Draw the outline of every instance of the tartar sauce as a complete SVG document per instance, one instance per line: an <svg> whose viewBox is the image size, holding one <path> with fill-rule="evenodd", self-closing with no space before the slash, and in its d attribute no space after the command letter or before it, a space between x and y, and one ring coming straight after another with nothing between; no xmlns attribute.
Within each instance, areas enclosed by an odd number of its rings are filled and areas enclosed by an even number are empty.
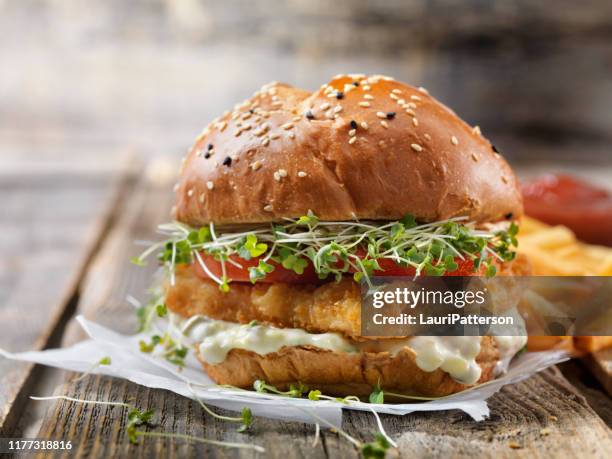
<svg viewBox="0 0 612 459"><path fill-rule="evenodd" d="M420 336L397 340L380 340L379 342L358 343L345 338L340 334L331 332L317 334L309 333L301 329L279 328L256 324L240 324L218 320L209 319L203 316L194 316L186 321L171 313L170 321L178 332L189 341L197 346L202 359L212 364L222 363L232 349L243 349L262 355L279 351L283 346L300 346L307 345L338 352L358 352L363 349L378 352L385 351L395 356L404 347L410 347L416 354L416 364L423 371L430 372L441 369L459 382L469 385L476 383L481 376L481 368L476 362L476 358L480 351L480 336ZM504 370L514 354L526 344L526 336L496 337L495 338L501 355L500 370ZM378 350L371 348L372 343L376 343Z"/></svg>

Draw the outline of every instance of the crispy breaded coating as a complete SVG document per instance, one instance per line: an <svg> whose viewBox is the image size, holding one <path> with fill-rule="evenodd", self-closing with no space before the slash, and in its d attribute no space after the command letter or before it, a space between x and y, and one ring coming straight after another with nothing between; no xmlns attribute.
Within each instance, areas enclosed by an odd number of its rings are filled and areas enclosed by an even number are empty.
<svg viewBox="0 0 612 459"><path fill-rule="evenodd" d="M203 315L213 319L242 323L248 323L254 320L270 325L285 328L300 328L312 333L327 332L338 332L350 337L358 337L361 330L361 297L359 285L349 278L343 279L340 283L330 282L319 285L302 285L258 283L254 285L243 283L232 283L230 291L226 293L221 292L214 281L201 279L190 266L183 265L177 267L175 286L166 285L166 305L172 311L184 317Z"/></svg>

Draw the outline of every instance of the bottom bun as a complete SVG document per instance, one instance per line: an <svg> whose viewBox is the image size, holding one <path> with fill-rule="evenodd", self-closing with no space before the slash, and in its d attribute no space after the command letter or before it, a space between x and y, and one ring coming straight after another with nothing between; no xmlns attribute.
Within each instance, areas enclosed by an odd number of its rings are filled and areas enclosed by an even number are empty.
<svg viewBox="0 0 612 459"><path fill-rule="evenodd" d="M313 389L319 389L326 395L343 396L354 395L362 397L367 396L372 392L372 388L378 384L386 391L421 396L439 397L462 391L471 386L457 382L447 373L439 369L432 372L423 371L417 366L415 353L410 347L405 347L393 356L388 352L365 352L349 353L332 351L310 346L292 346L282 348L277 352L261 355L250 351L239 349L231 350L224 361L218 364L210 364L200 359L206 372L217 384L234 386L244 388L251 388L256 380L262 380L282 390L286 390L290 384L303 383ZM481 337L481 349L476 359L482 371L481 376L477 383L483 383L493 378L499 359L499 353L495 341L490 337Z"/></svg>

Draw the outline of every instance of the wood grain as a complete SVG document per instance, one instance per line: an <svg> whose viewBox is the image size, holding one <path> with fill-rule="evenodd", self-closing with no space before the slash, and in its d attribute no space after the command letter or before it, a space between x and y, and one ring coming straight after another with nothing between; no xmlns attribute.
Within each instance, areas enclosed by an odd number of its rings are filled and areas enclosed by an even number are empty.
<svg viewBox="0 0 612 459"><path fill-rule="evenodd" d="M597 378L608 393L608 394L612 396L612 348L600 350L585 357L585 362Z"/></svg>
<svg viewBox="0 0 612 459"><path fill-rule="evenodd" d="M558 369L550 369L522 383L507 387L491 399L491 417L483 422L474 422L465 414L455 411L382 417L386 430L399 442L399 455L403 457L562 457L607 457L612 449L612 439L608 425L591 409L586 398L566 380ZM314 427L258 418L248 434L237 434L233 425L218 421L203 412L196 403L166 391L149 389L111 378L90 376L77 383L69 382L73 375L68 375L68 381L57 391L76 397L133 402L141 408L156 408L156 431L176 432L229 441L257 443L267 449L266 457L286 459L300 457L359 457L356 449L334 432L324 431L317 445L313 447ZM132 240L151 237L151 229L166 218L170 193L170 182L144 180L130 195L122 208L122 216L94 261L84 284L78 312L127 333L134 324L131 308L125 304L125 295L142 292L150 282L151 271L143 271L127 262L128 255L136 253ZM167 456L252 457L254 453L186 443L181 441L144 439L139 446L129 445L125 435L125 410L117 408L81 406L68 402L51 404L39 433L39 437L52 438L72 437L78 446L70 456L82 457ZM376 428L372 414L346 411L342 425L350 434L363 441L371 441ZM76 326L67 333L65 343L73 342L82 336Z"/></svg>
<svg viewBox="0 0 612 459"><path fill-rule="evenodd" d="M60 174L29 174L25 168L20 175L3 176L0 185L3 207L0 222L0 251L3 255L0 259L0 312L3 327L0 336L0 347L13 351L44 349L75 308L73 300L88 262L109 223L110 216L129 172L131 161L116 163L113 174L92 172L89 176L74 175L66 171ZM0 436L7 434L19 415L23 401L23 395L36 375L34 365L0 359Z"/></svg>

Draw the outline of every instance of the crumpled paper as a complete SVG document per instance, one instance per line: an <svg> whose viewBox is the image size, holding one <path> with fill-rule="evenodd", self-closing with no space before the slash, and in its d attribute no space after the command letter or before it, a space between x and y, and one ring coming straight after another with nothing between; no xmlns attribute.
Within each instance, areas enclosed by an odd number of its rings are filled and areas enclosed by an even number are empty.
<svg viewBox="0 0 612 459"><path fill-rule="evenodd" d="M71 347L34 352L11 353L0 349L0 355L10 359L31 362L78 372L107 375L125 379L144 386L168 390L192 399L200 398L206 404L238 412L248 406L254 415L290 421L318 423L323 419L328 423L339 426L342 422L342 409L349 409L397 415L420 411L462 410L477 421L485 419L490 413L486 400L505 385L518 382L544 369L569 358L564 351L528 352L514 359L506 373L493 381L463 392L432 401L397 404L375 404L356 402L345 404L334 401L314 401L241 390L217 387L202 370L200 365L190 353L185 360L185 367L179 372L176 366L161 358L140 352L138 342L150 338L145 334L125 336L79 316L75 318L90 338ZM111 365L91 367L106 356L111 358Z"/></svg>

